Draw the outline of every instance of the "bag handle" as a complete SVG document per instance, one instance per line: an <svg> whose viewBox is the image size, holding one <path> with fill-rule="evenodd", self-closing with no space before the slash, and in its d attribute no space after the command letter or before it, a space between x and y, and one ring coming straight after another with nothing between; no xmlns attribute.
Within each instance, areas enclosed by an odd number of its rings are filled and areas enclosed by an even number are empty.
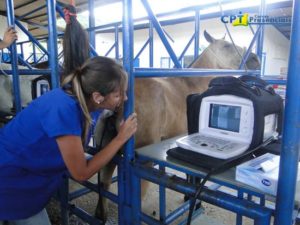
<svg viewBox="0 0 300 225"><path fill-rule="evenodd" d="M255 76L245 75L241 76L239 78L240 82L241 81L245 84L252 88L256 88L258 87L265 90L266 91L273 95L275 95L276 94L272 86L267 83L267 82L262 79L259 78Z"/></svg>

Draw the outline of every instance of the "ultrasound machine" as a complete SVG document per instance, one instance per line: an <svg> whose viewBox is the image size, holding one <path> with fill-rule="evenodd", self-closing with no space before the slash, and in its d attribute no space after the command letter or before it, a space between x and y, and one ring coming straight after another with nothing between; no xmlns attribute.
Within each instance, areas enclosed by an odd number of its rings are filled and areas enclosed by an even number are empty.
<svg viewBox="0 0 300 225"><path fill-rule="evenodd" d="M251 144L254 130L254 116L255 116L253 104L251 100L233 95L216 95L205 97L203 98L200 106L199 121L199 132L185 136L176 140L176 144L183 149L189 150L220 159L227 159L241 154L247 150ZM271 137L277 138L278 134L277 131L277 114L272 114L264 115L264 122L263 141Z"/></svg>

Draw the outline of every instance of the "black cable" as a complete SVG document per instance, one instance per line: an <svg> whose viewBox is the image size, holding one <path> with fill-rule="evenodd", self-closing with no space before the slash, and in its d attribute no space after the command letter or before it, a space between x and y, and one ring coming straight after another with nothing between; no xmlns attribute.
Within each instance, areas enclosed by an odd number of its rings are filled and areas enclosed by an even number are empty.
<svg viewBox="0 0 300 225"><path fill-rule="evenodd" d="M256 151L261 148L264 147L269 144L276 139L272 136L266 140L261 144L253 149L247 151L242 154L232 158L231 159L226 161L220 165L215 168L211 169L203 179L198 187L194 196L190 201L189 214L187 220L187 225L190 225L191 223L192 217L194 210L196 202L203 190L207 181L211 176L212 175L223 171L230 168L236 164L234 163L240 162L238 161L242 159L247 156L248 156Z"/></svg>

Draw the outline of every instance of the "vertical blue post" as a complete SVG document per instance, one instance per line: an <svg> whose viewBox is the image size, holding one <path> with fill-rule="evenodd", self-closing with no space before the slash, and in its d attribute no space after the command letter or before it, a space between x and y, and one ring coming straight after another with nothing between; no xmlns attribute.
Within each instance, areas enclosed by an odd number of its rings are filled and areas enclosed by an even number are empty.
<svg viewBox="0 0 300 225"><path fill-rule="evenodd" d="M33 58L33 62L35 65L37 61L36 56L36 48L34 43L32 41Z"/></svg>
<svg viewBox="0 0 300 225"><path fill-rule="evenodd" d="M115 59L118 60L119 60L119 37L118 24L116 24L115 27Z"/></svg>
<svg viewBox="0 0 300 225"><path fill-rule="evenodd" d="M261 63L262 57L263 46L264 38L264 26L261 27L261 28L258 36L256 49L256 53L258 56L260 60ZM267 13L265 11L266 7L266 3L265 0L261 0L261 3L259 12L259 16L263 16ZM259 26L260 25L257 25L257 29Z"/></svg>
<svg viewBox="0 0 300 225"><path fill-rule="evenodd" d="M24 55L24 53L23 42L20 46L21 54L21 58L22 56L23 60L25 60Z"/></svg>
<svg viewBox="0 0 300 225"><path fill-rule="evenodd" d="M199 41L200 25L200 17L199 10L198 10L196 11L195 12L195 28L194 45L194 60L198 58L199 52Z"/></svg>
<svg viewBox="0 0 300 225"><path fill-rule="evenodd" d="M133 106L134 100L134 85L133 62L133 29L132 6L132 0L123 0L123 63L124 67L128 74L128 100L126 104L125 103L124 115L126 119L134 110ZM124 225L131 225L132 220L131 215L131 193L134 193L132 185L132 172L132 168L130 164L134 158L134 138L132 138L125 144L124 163L124 171L123 169L124 176L124 180L119 180L122 184L125 196L124 201L121 208L122 210L118 215L124 218Z"/></svg>
<svg viewBox="0 0 300 225"><path fill-rule="evenodd" d="M149 67L151 68L153 67L153 63L154 55L153 57L154 51L153 36L153 25L151 21L149 21Z"/></svg>
<svg viewBox="0 0 300 225"><path fill-rule="evenodd" d="M164 186L160 185L159 186L159 205L160 215L159 213L160 217L160 221L165 222L166 220L166 188ZM165 167L160 165L159 169L164 172L165 172Z"/></svg>
<svg viewBox="0 0 300 225"><path fill-rule="evenodd" d="M89 13L89 27L95 28L93 27L95 27L95 23L94 8L95 10L94 0L90 0L88 1ZM92 45L95 50L95 31L96 30L92 29L90 30L89 31L89 40L91 47Z"/></svg>
<svg viewBox="0 0 300 225"><path fill-rule="evenodd" d="M20 88L19 81L18 63L17 56L17 51L16 44L15 42L8 48L10 48L11 56L11 61L13 81L14 99L15 107L17 112L20 112L22 107L21 106ZM6 0L7 16L7 18L8 26L13 27L15 28L15 24L14 7L14 1L12 0Z"/></svg>
<svg viewBox="0 0 300 225"><path fill-rule="evenodd" d="M293 17L291 33L290 50L288 71L286 99L283 136L280 165L279 178L276 202L275 219L275 225L292 225L292 215L294 207L294 202L298 169L300 130L299 123L300 125L300 94L299 90L300 84L300 63L299 65L300 54L300 2L295 0L293 7Z"/></svg>
<svg viewBox="0 0 300 225"><path fill-rule="evenodd" d="M260 75L262 78L265 74L265 70L266 58L266 53L264 52L262 52L261 63L261 71Z"/></svg>
<svg viewBox="0 0 300 225"><path fill-rule="evenodd" d="M59 86L59 81L58 76L59 78L58 69L58 62L57 57L58 53L57 46L57 39L56 20L56 0L47 0L47 6L48 22L48 26L49 46L50 51L49 54L49 58L51 73L51 82L52 88L55 88Z"/></svg>

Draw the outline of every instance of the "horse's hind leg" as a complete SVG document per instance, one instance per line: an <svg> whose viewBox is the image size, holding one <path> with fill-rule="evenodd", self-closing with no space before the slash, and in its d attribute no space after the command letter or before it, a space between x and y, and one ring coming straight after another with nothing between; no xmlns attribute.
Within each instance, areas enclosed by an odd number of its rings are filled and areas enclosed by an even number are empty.
<svg viewBox="0 0 300 225"><path fill-rule="evenodd" d="M114 172L116 166L114 163L110 162L110 163L105 166L105 167L101 169L100 174L100 179L101 183L97 185L101 185L103 189L108 191L112 180L112 176ZM99 197L97 205L95 212L95 216L100 219L105 223L107 220L107 211L108 207L107 203L107 199L100 194L99 193Z"/></svg>

